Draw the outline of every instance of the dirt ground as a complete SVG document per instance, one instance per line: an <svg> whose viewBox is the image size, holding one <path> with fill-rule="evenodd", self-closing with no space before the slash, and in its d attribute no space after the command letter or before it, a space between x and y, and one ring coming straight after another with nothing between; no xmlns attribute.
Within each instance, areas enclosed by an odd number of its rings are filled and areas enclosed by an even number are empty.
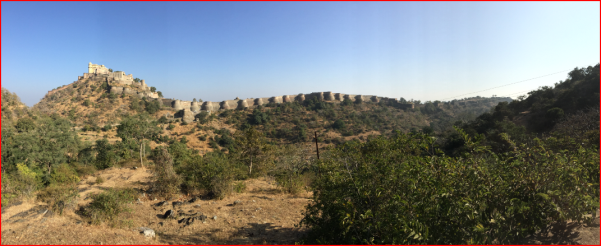
<svg viewBox="0 0 601 246"><path fill-rule="evenodd" d="M107 225L91 225L88 220L77 213L77 209L66 212L63 216L49 215L46 204L37 202L26 202L2 209L2 244L179 244L293 244L303 235L303 230L294 226L300 222L304 208L309 201L311 193L304 193L294 196L280 192L273 181L262 179L246 180L246 192L234 194L223 200L198 199L194 203L187 202L194 197L181 195L179 199L169 200L166 206L155 206L162 201L143 192L140 196L141 203L135 202L130 205L133 211L122 216L123 225L118 228L112 228ZM111 168L100 172L95 176L82 180L78 186L80 196L77 202L77 207L82 207L91 202L90 195L114 187L130 187L146 190L151 177L150 171L143 168L135 170L128 168ZM199 215L208 217L204 221L198 220L190 224L179 223L179 219ZM152 239L147 239L140 232L139 227L147 227L153 229L157 236ZM163 215L170 209L177 211L180 218L176 219L164 219ZM97 175L106 180L100 184L95 184ZM173 205L177 200L185 203L181 205Z"/></svg>
<svg viewBox="0 0 601 246"><path fill-rule="evenodd" d="M301 220L306 205L310 202L311 194L307 192L295 196L282 193L271 179L255 179L245 181L246 191L242 193L236 193L223 200L210 200L200 198L190 202L193 196L184 195L158 206L164 200L153 197L151 193L146 193L152 175L150 171L144 168L111 168L84 179L78 184L79 194L75 209L68 211L62 216L52 215L44 203L27 201L8 207L2 207L1 236L2 244L141 244L295 244L302 236L305 230L295 226ZM78 213L78 208L84 207L91 201L90 196L112 187L131 187L142 191L139 197L140 201L131 204L132 212L120 216L121 226L93 225ZM592 244L599 245L599 219L595 224L589 226L572 223L551 227L548 231L529 236L515 244ZM146 238L140 232L139 227L152 228L156 233L156 238ZM163 216L167 210L177 211L178 219L165 219ZM189 224L184 219L191 217L198 218ZM95 182L98 176L105 180L100 185ZM198 220L203 214L207 219ZM178 205L173 202L184 202Z"/></svg>

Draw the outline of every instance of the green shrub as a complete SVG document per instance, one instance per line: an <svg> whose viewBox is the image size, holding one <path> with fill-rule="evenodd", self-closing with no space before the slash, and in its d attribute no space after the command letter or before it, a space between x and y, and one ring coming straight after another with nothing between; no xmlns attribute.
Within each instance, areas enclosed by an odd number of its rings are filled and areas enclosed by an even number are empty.
<svg viewBox="0 0 601 246"><path fill-rule="evenodd" d="M92 223L97 225L104 222L108 223L112 226L116 226L122 218L121 213L132 211L127 206L127 204L133 202L136 197L136 192L132 189L116 189L110 188L110 189L101 193L92 195L92 201L86 209L84 214L91 219Z"/></svg>
<svg viewBox="0 0 601 246"><path fill-rule="evenodd" d="M99 175L96 179L95 183L98 184L102 184L104 181L104 179L100 176Z"/></svg>
<svg viewBox="0 0 601 246"><path fill-rule="evenodd" d="M169 130L173 130L175 127L175 125L171 124L169 124L168 128Z"/></svg>
<svg viewBox="0 0 601 246"><path fill-rule="evenodd" d="M332 128L339 130L344 129L345 129L345 122L339 119L337 120L332 124Z"/></svg>
<svg viewBox="0 0 601 246"><path fill-rule="evenodd" d="M188 191L205 190L209 196L219 199L223 199L234 191L234 187L233 183L235 179L245 173L244 167L236 165L226 154L219 152L211 152L202 157L196 155L194 161L189 162L182 170L186 170L181 173L184 180L184 186Z"/></svg>
<svg viewBox="0 0 601 246"><path fill-rule="evenodd" d="M29 169L26 165L22 163L17 163L17 172L12 174L8 173L2 174L2 204L7 205L11 203L16 199L21 198L26 198L32 196L37 189L42 186L41 175Z"/></svg>
<svg viewBox="0 0 601 246"><path fill-rule="evenodd" d="M75 169L74 169L67 164L62 164L53 168L51 175L51 180L50 178L51 183L55 183L58 185L73 185L79 182L80 180Z"/></svg>
<svg viewBox="0 0 601 246"><path fill-rule="evenodd" d="M169 122L167 118L165 117L167 116L161 116L158 121L158 123L163 124L167 123Z"/></svg>
<svg viewBox="0 0 601 246"><path fill-rule="evenodd" d="M433 148L434 139L422 133L399 134L389 139L378 137L364 143L350 141L334 149L329 158L325 158L314 166L317 176L312 185L315 203L309 205L302 224L311 228L304 243L341 244L475 244L510 243L519 238L545 228L553 221L592 221L584 215L595 212L599 207L599 152L595 149L582 149L573 153L548 151L543 141L535 140L532 145L515 146L515 151L507 155L496 155L472 140L464 133L460 132L466 144L467 151L462 158L443 156L440 150Z"/></svg>
<svg viewBox="0 0 601 246"><path fill-rule="evenodd" d="M243 193L246 189L246 184L242 181L238 182L234 185L234 191L237 193Z"/></svg>
<svg viewBox="0 0 601 246"><path fill-rule="evenodd" d="M33 119L26 117L27 118L22 118L18 119L16 124L15 127L19 132L27 132L35 129L36 127L35 123L33 120Z"/></svg>
<svg viewBox="0 0 601 246"><path fill-rule="evenodd" d="M209 122L210 120L210 114L208 112L204 111L201 112L195 116L199 124L205 124Z"/></svg>

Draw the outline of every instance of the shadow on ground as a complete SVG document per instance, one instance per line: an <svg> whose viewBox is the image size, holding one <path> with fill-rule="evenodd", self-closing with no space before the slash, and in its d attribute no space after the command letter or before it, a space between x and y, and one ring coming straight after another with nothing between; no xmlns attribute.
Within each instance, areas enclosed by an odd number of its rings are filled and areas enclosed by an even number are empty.
<svg viewBox="0 0 601 246"><path fill-rule="evenodd" d="M245 226L233 230L213 229L202 234L190 235L159 234L159 242L173 245L194 244L231 244L235 245L258 244L264 244L293 245L300 240L304 232L298 229L287 228L283 228L279 226L274 226L270 223L261 224L255 223L250 223Z"/></svg>
<svg viewBox="0 0 601 246"><path fill-rule="evenodd" d="M599 245L599 224L597 219L597 222L590 225L586 225L573 222L565 223L555 223L546 229L529 236L523 239L519 240L511 244L540 245L568 245L591 244Z"/></svg>

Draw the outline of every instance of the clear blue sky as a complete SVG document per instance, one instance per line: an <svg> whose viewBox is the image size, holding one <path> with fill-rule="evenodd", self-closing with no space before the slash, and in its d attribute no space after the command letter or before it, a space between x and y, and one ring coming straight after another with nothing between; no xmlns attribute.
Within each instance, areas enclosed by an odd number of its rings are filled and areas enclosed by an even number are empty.
<svg viewBox="0 0 601 246"><path fill-rule="evenodd" d="M105 65L142 79L162 92L165 97L186 100L194 98L212 101L326 91L422 100L438 100L544 75L598 63L600 51L600 2L1 2L1 72L2 86L18 94L27 105L33 106L52 88L71 83L86 71L88 62ZM567 77L566 72L468 96L500 96L535 89L542 85L551 85Z"/></svg>

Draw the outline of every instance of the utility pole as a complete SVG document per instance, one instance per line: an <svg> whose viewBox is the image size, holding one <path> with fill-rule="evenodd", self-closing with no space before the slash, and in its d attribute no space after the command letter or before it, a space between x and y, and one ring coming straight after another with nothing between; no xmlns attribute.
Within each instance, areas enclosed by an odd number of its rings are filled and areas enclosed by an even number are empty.
<svg viewBox="0 0 601 246"><path fill-rule="evenodd" d="M315 132L315 140L317 153L317 157L318 161L320 159L319 154L318 141L317 136L317 132Z"/></svg>

